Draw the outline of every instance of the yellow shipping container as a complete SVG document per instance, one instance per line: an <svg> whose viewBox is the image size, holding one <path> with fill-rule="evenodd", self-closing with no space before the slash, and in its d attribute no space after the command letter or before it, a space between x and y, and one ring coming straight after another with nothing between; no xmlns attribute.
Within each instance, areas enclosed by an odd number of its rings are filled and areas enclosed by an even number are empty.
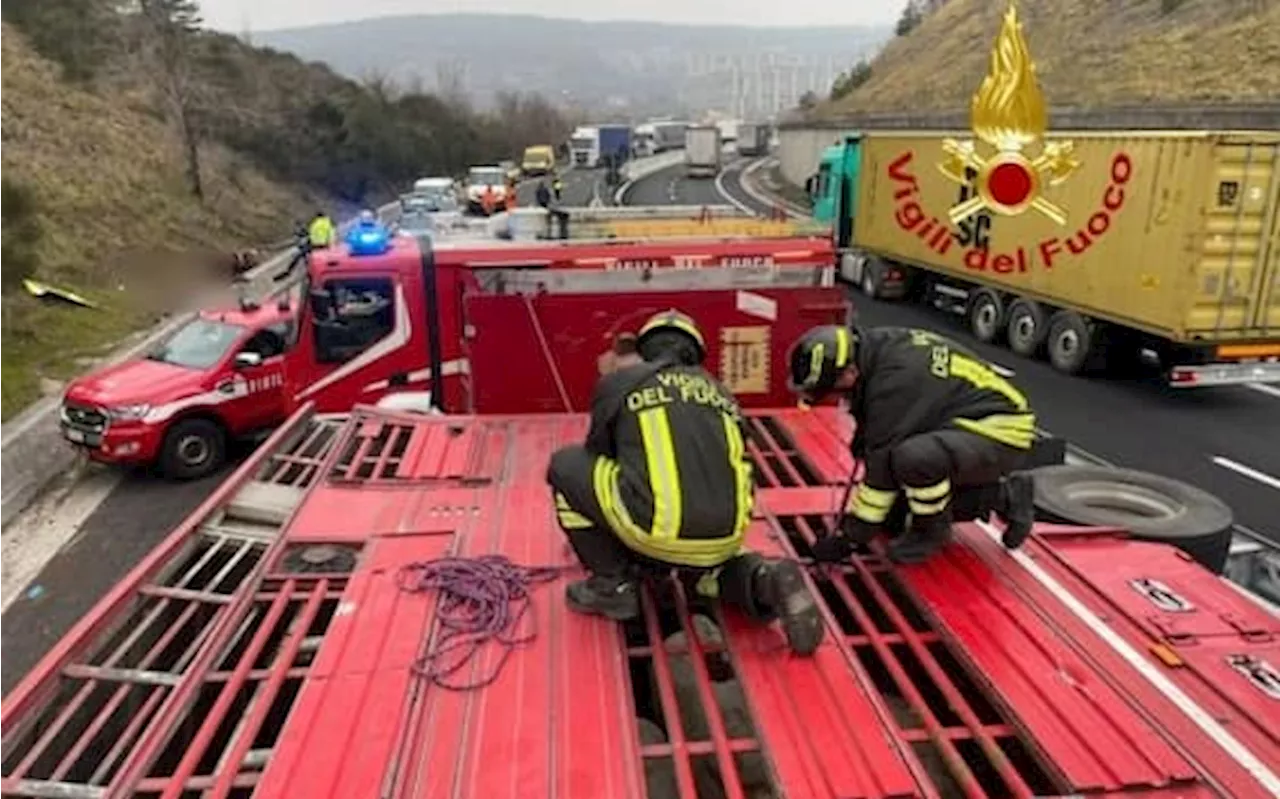
<svg viewBox="0 0 1280 799"><path fill-rule="evenodd" d="M983 169L982 157L965 148L971 132L869 132L862 135L852 238L860 250L1146 332L1181 344L1270 343L1280 341L1280 132L1061 132L1048 136L1041 154L1032 153L1018 166ZM981 197L1024 208L1018 215L1002 215ZM1255 355L1276 355L1264 345Z"/></svg>

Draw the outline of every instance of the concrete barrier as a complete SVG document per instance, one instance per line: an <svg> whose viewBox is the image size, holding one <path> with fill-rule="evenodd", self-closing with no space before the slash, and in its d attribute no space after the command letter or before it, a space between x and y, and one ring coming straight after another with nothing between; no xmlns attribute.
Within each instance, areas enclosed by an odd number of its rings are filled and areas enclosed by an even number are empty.
<svg viewBox="0 0 1280 799"><path fill-rule="evenodd" d="M657 155L639 159L629 162L623 167L622 172L624 183L616 190L613 198L615 205L624 205L626 194L636 182L643 178L683 162L685 154L683 149L665 152Z"/></svg>
<svg viewBox="0 0 1280 799"><path fill-rule="evenodd" d="M1280 115L1280 101L1248 104L1129 106L1102 109L1056 108L1049 110L1050 129L1063 132L1075 130L1274 130ZM968 110L922 114L899 113L857 114L834 119L817 121L794 118L779 124L779 146L776 154L782 175L790 183L799 187L814 172L823 150L848 132L863 130L967 130L969 126Z"/></svg>
<svg viewBox="0 0 1280 799"><path fill-rule="evenodd" d="M53 478L73 468L79 456L71 446L62 441L59 423L61 395L44 397L0 427L0 527L6 526L33 501ZM176 313L155 327L137 334L102 360L97 368L137 357L194 317L195 310ZM269 277L287 264L292 252L287 250L272 257L247 273L254 291L265 294L259 287L271 282ZM378 214L384 215L398 206L397 202L378 208ZM339 229L346 229L353 221L349 219Z"/></svg>

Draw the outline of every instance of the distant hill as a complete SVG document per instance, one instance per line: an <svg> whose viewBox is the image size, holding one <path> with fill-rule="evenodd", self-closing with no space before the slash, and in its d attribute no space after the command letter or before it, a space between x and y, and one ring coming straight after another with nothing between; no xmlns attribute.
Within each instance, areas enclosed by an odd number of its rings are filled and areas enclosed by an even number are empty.
<svg viewBox="0 0 1280 799"><path fill-rule="evenodd" d="M1053 106L1097 107L1167 103L1274 100L1280 97L1280 0L1021 0L1018 5L1025 35L1046 98ZM858 88L836 102L819 105L810 115L828 119L862 112L947 111L966 107L987 71L991 45L1008 4L1002 0L949 0L923 19L915 29L890 41L871 65L868 78Z"/></svg>
<svg viewBox="0 0 1280 799"><path fill-rule="evenodd" d="M254 43L293 52L306 59L325 61L338 71L357 78L380 73L401 82L420 80L426 89L462 89L479 104L488 103L496 92L530 91L596 112L612 108L617 114L688 113L711 109L754 116L789 107L808 89L825 96L834 76L875 51L892 33L883 27L759 28L740 26L695 26L632 22L590 22L515 15L450 14L377 18L354 22L255 33Z"/></svg>

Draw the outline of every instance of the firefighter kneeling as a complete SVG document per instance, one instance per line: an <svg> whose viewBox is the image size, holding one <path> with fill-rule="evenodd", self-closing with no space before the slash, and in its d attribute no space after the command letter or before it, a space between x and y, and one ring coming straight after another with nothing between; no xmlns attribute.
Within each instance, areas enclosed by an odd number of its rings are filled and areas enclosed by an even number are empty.
<svg viewBox="0 0 1280 799"><path fill-rule="evenodd" d="M951 538L953 489L999 484L998 511L1007 523L1002 542L1010 549L1019 546L1029 534L1034 521L1033 484L1028 474L1014 472L1034 444L1035 418L1025 396L978 357L948 339L926 331L897 328L852 329L836 326L811 328L792 348L789 358L791 388L810 404L834 392L844 393L857 426L852 444L853 456L865 464L864 479L852 494L841 529L815 543L814 558L820 561L845 560L857 546L869 543L879 529L901 534L888 545L889 558L904 564L922 561L943 547Z"/></svg>
<svg viewBox="0 0 1280 799"><path fill-rule="evenodd" d="M770 561L742 547L754 500L754 488L736 400L701 364L706 354L703 336L689 317L674 310L656 315L642 327L635 342L639 354L622 355L612 364L601 363L604 374L594 390L589 431L584 445L562 448L551 457L547 478L554 493L559 522L590 577L567 586L567 603L574 610L626 621L639 616L638 577L678 571L703 597L719 597L740 607L748 616L765 624L779 617L793 652L810 655L823 640L822 620L795 561Z"/></svg>

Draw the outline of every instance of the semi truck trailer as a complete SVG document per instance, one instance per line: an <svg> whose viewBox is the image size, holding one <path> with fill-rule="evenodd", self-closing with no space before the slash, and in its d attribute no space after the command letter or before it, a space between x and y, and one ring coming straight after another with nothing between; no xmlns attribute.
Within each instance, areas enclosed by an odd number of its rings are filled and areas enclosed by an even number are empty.
<svg viewBox="0 0 1280 799"><path fill-rule="evenodd" d="M842 275L871 297L919 299L965 315L975 337L986 342L1003 342L1019 356L1046 357L1057 370L1073 374L1115 367L1125 371L1157 358L1170 386L1178 388L1280 380L1280 132L1055 132L1032 158L984 154L967 142L968 133L884 131L847 135L825 151L809 184L816 220L831 223Z"/></svg>
<svg viewBox="0 0 1280 799"><path fill-rule="evenodd" d="M715 177L720 168L722 146L719 127L713 125L688 126L685 137L686 169L689 177Z"/></svg>
<svg viewBox="0 0 1280 799"><path fill-rule="evenodd" d="M767 154L769 147L770 127L764 123L742 123L738 129L738 137L736 143L737 152L743 156L758 156Z"/></svg>

